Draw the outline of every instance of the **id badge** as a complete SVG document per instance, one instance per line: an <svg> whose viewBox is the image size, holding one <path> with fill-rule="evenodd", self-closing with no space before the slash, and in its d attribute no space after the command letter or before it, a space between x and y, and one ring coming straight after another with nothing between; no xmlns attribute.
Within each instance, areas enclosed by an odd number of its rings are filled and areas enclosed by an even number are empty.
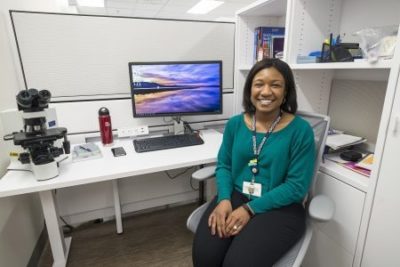
<svg viewBox="0 0 400 267"><path fill-rule="evenodd" d="M243 184L243 193L249 195L260 197L261 197L261 195L262 187L260 183L253 183L246 181L244 181Z"/></svg>

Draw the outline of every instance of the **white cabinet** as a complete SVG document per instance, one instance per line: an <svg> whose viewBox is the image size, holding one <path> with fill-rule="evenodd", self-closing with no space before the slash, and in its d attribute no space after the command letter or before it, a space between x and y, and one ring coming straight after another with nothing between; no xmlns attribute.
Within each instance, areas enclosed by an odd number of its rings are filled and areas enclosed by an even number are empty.
<svg viewBox="0 0 400 267"><path fill-rule="evenodd" d="M400 266L400 258L399 254L400 242L400 214L399 210L400 204L400 187L399 164L398 156L400 148L400 84L398 81L397 89L385 143L375 195L366 239L366 243L361 264L362 266L369 267L381 266L390 267L395 267Z"/></svg>
<svg viewBox="0 0 400 267"><path fill-rule="evenodd" d="M362 214L365 197L365 193L327 174L320 172L318 178L316 185L316 194L323 194L329 196L335 203L336 207L333 219L327 223L313 223L313 237L308 251L302 265L304 267L316 266L333 267L342 267L351 266L355 253L358 235Z"/></svg>
<svg viewBox="0 0 400 267"><path fill-rule="evenodd" d="M293 68L296 81L299 109L327 114L331 117L331 125L348 133L368 137L367 149L375 153L374 168L369 179L337 165L327 163L322 165L321 191L332 197L336 202L338 209L333 222L318 226L309 251L304 266L361 266L361 261L367 262L371 259L366 255L374 250L379 236L370 233L368 229L372 205L374 205L371 221L371 226L384 232L386 226L380 226L384 219L379 219L389 207L394 209L394 203L387 206L378 204L386 201L385 194L392 183L389 173L393 170L386 166L389 157L395 158L395 142L388 148L386 144L391 140L387 135L387 127L394 127L394 111L392 107L399 73L400 57L400 37L397 41L395 53L391 59L381 60L373 64L365 60L355 62L298 64L296 60L298 55L308 55L309 52L321 50L322 43L331 33L335 36L340 34L343 42L359 42L359 38L352 34L363 28L400 24L400 0L260 0L237 12L235 74L235 113L241 112L242 92L246 76L254 62L254 28L261 26L285 26L284 60ZM400 116L400 107L397 106L396 116ZM388 189L380 189L385 184ZM374 263L369 266L382 266Z"/></svg>

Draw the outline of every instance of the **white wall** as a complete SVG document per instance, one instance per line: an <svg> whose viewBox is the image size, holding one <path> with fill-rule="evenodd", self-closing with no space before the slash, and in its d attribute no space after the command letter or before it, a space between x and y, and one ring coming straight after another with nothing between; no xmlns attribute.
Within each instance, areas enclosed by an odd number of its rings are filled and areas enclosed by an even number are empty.
<svg viewBox="0 0 400 267"><path fill-rule="evenodd" d="M9 267L18 266L26 266L29 260L40 233L43 228L43 217L37 195L25 195L0 199L0 266L5 266ZM0 3L0 95L0 110L16 107L15 96L17 92L23 88L19 76L19 66L15 64L14 45L14 38L10 36L9 9L47 11L61 11L60 5L62 1L58 0L1 0ZM9 161L3 140L4 131L0 121L0 177L4 174Z"/></svg>

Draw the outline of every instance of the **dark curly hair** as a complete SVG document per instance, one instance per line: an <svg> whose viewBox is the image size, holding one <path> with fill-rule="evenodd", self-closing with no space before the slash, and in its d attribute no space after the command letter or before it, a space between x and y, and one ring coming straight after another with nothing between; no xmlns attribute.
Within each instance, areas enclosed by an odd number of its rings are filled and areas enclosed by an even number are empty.
<svg viewBox="0 0 400 267"><path fill-rule="evenodd" d="M297 110L297 98L295 85L293 73L291 69L288 64L283 61L279 59L273 58L267 58L269 59L264 59L256 63L250 70L245 82L243 93L243 100L242 104L245 112L252 114L255 112L255 108L251 101L251 93L252 83L255 76L261 70L273 67L282 75L285 81L285 87L286 93L285 98L281 106L281 110L293 114L295 114Z"/></svg>

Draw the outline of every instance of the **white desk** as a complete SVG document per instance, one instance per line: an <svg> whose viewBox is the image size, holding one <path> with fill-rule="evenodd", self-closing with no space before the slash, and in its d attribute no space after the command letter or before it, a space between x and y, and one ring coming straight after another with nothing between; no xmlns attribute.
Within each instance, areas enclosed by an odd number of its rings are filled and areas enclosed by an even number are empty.
<svg viewBox="0 0 400 267"><path fill-rule="evenodd" d="M116 140L113 146L123 146L127 152L127 156L117 157L113 157L110 147L101 147L103 155L102 158L72 163L70 159L60 162L59 177L45 181L37 181L31 172L17 171L8 171L0 181L0 197L4 197L36 192L39 193L54 260L53 266L66 266L71 238L64 239L62 229L58 221L59 218L53 190L61 188L106 181L112 181L113 185L115 213L118 233L122 233L122 226L120 202L119 197L117 179L146 174L179 168L211 163L215 162L218 150L222 141L222 134L212 130L207 130L200 132L204 141L204 145L193 146L152 152L136 153L131 140Z"/></svg>

